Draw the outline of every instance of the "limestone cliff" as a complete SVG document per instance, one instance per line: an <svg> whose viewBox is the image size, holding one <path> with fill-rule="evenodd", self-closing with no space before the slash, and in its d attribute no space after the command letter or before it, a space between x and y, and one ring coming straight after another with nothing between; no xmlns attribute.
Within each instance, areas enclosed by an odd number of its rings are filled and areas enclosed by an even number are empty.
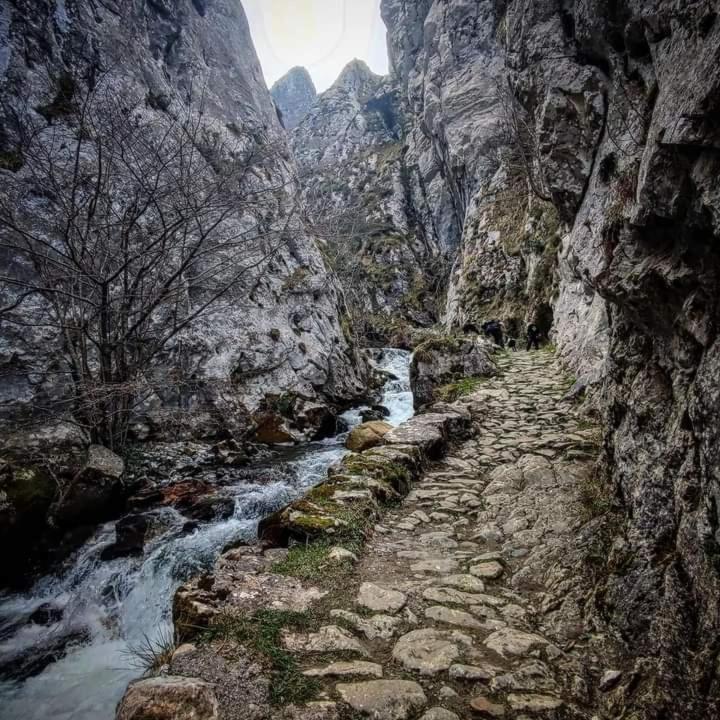
<svg viewBox="0 0 720 720"><path fill-rule="evenodd" d="M438 284L442 281L442 265L444 253L435 236L417 216L405 155L403 121L397 90L389 80L371 72L364 62L355 60L346 67L331 88L322 94L290 137L290 143L299 164L308 220L323 240L328 257L340 277L358 329L371 339L381 340L393 324L403 319L417 325L430 325L437 317Z"/></svg>
<svg viewBox="0 0 720 720"><path fill-rule="evenodd" d="M617 630L637 660L635 681L610 702L636 717L712 716L716 713L720 578L720 544L717 416L720 400L714 381L720 361L717 337L718 139L720 25L715 2L627 1L616 2L455 2L382 0L383 16L388 24L393 74L400 86L407 123L408 157L413 158L419 188L426 188L420 217L460 247L446 309L449 324L497 315L506 320L538 320L551 331L562 356L583 384L594 383L593 401L604 417L607 487L621 511L594 609Z"/></svg>
<svg viewBox="0 0 720 720"><path fill-rule="evenodd" d="M317 98L317 92L309 72L304 67L294 67L271 87L271 95L280 114L280 118L284 127L289 130L293 129L302 121Z"/></svg>
<svg viewBox="0 0 720 720"><path fill-rule="evenodd" d="M273 426L266 434L270 440L311 433L326 404L345 402L363 390L362 367L341 324L338 289L314 241L293 216L296 173L272 99L266 88L241 3L231 0L137 0L118 2L44 0L38 2L15 0L0 7L0 65L3 114L0 133L0 175L23 178L21 129L26 120L41 128L73 128L64 113L93 83L101 83L110 95L139 101L146 122L191 108L199 101L204 135L220 145L239 139L254 145L250 155L259 159L244 175L257 202L249 206L236 231L278 237L277 249L233 288L221 310L203 318L202 324L188 328L168 350L167 367L160 375L153 394L139 410L134 428L139 437L162 436L176 427L171 409L195 410L188 421L183 411L178 433L205 436L229 432L241 437L266 420ZM14 308L13 284L2 286L10 321L3 322L0 350L4 384L2 395L3 415L13 423L58 393L58 377L63 377L63 346L58 336L33 324L34 312L27 303ZM279 406L287 406L304 427L276 429L283 419L272 420ZM190 397L180 398L172 379L178 371L193 382ZM236 243L230 253L228 267L245 259ZM13 273L17 257L3 257ZM188 297L198 297L191 286Z"/></svg>

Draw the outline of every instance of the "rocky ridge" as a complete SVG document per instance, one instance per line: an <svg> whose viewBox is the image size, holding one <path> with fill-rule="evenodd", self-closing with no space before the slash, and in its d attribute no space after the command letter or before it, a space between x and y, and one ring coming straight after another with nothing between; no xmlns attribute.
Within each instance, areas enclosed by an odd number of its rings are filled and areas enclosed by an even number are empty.
<svg viewBox="0 0 720 720"><path fill-rule="evenodd" d="M274 103L280 114L280 121L287 130L293 130L305 117L317 98L317 92L309 72L305 68L295 67L273 85L270 90Z"/></svg>

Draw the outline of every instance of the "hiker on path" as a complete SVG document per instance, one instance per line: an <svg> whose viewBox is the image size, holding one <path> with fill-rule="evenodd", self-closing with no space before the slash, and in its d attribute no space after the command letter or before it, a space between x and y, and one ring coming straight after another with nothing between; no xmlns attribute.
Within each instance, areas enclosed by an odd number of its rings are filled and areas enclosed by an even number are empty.
<svg viewBox="0 0 720 720"><path fill-rule="evenodd" d="M501 323L495 319L482 324L482 328L486 336L492 337L495 343L502 348L504 347L503 332Z"/></svg>
<svg viewBox="0 0 720 720"><path fill-rule="evenodd" d="M539 346L540 332L535 324L530 324L527 329L527 351L530 351L533 346L537 350L539 350Z"/></svg>

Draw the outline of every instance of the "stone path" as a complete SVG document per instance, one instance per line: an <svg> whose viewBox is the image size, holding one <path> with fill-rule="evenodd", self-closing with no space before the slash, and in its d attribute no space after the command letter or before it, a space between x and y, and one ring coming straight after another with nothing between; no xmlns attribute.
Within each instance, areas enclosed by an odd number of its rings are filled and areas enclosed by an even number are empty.
<svg viewBox="0 0 720 720"><path fill-rule="evenodd" d="M357 566L358 588L346 606L331 610L332 623L311 636L286 635L284 645L298 654L305 672L323 681L323 702L315 707L336 714L338 701L352 709L354 717L371 717L377 720L449 720L480 717L529 718L533 717L592 718L599 693L616 682L608 641L598 632L589 633L582 614L590 590L585 559L595 539L581 495L590 481L597 449L595 430L586 427L563 400L568 384L549 353L517 353L499 358L501 373L466 401L478 431L472 439L456 446L444 461L436 463L398 507L383 517Z"/></svg>

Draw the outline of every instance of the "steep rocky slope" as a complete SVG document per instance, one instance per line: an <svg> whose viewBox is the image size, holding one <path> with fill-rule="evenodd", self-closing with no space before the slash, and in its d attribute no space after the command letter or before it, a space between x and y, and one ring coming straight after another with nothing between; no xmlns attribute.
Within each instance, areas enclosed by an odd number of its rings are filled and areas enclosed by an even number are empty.
<svg viewBox="0 0 720 720"><path fill-rule="evenodd" d="M0 9L0 61L3 121L0 136L0 174L23 178L22 127L31 123L56 135L65 122L72 132L72 121L64 116L95 82L126 102L139 102L145 121L187 111L185 105L202 114L202 133L217 143L248 142L248 156L259 158L244 175L255 199L239 222L238 232L277 238L277 248L234 286L219 311L208 314L200 325L188 328L166 353L169 367L160 373L154 396L145 403L134 426L140 437L161 436L177 424L185 434L207 436L230 432L241 438L259 424L270 423L264 435L271 441L313 431L328 404L345 402L363 390L362 366L341 326L338 290L315 244L294 215L295 171L273 103L264 82L241 5L231 0L134 0L130 3L50 0L39 2L14 1ZM3 414L13 422L33 407L47 405L63 372L62 353L67 349L53 333L26 326L41 312L26 303L13 309L2 324ZM191 379L192 390L186 398L175 389L177 375ZM302 418L295 428L280 427L279 406L290 408L286 420ZM4 308L17 297L12 284L3 284ZM230 266L245 259L236 243L229 256ZM17 257L3 257L15 273ZM170 417L172 408L182 408L181 419ZM186 420L187 408L197 411Z"/></svg>
<svg viewBox="0 0 720 720"><path fill-rule="evenodd" d="M309 72L305 68L295 67L273 85L270 92L280 115L281 122L286 129L290 130L296 127L305 117L317 98L317 92Z"/></svg>
<svg viewBox="0 0 720 720"><path fill-rule="evenodd" d="M397 91L389 79L373 74L364 62L355 59L346 67L332 87L322 94L290 136L290 143L299 165L308 219L324 242L329 259L340 276L359 331L380 340L392 325L404 320L419 325L429 325L438 318L437 285L442 282L442 261L446 250L416 215L403 140L403 123Z"/></svg>
<svg viewBox="0 0 720 720"><path fill-rule="evenodd" d="M633 2L406 2L383 0L395 76L400 83L408 125L408 155L415 155L432 199L427 218L463 240L448 300L448 322L463 322L469 318L535 319L551 325L561 354L583 383L596 383L592 402L605 416L607 490L620 510L594 608L614 626L638 660L636 680L623 700L636 717L676 717L681 710L706 718L716 712L720 577L717 456L718 394L710 380L717 371L718 103L720 27L714 2Z"/></svg>

